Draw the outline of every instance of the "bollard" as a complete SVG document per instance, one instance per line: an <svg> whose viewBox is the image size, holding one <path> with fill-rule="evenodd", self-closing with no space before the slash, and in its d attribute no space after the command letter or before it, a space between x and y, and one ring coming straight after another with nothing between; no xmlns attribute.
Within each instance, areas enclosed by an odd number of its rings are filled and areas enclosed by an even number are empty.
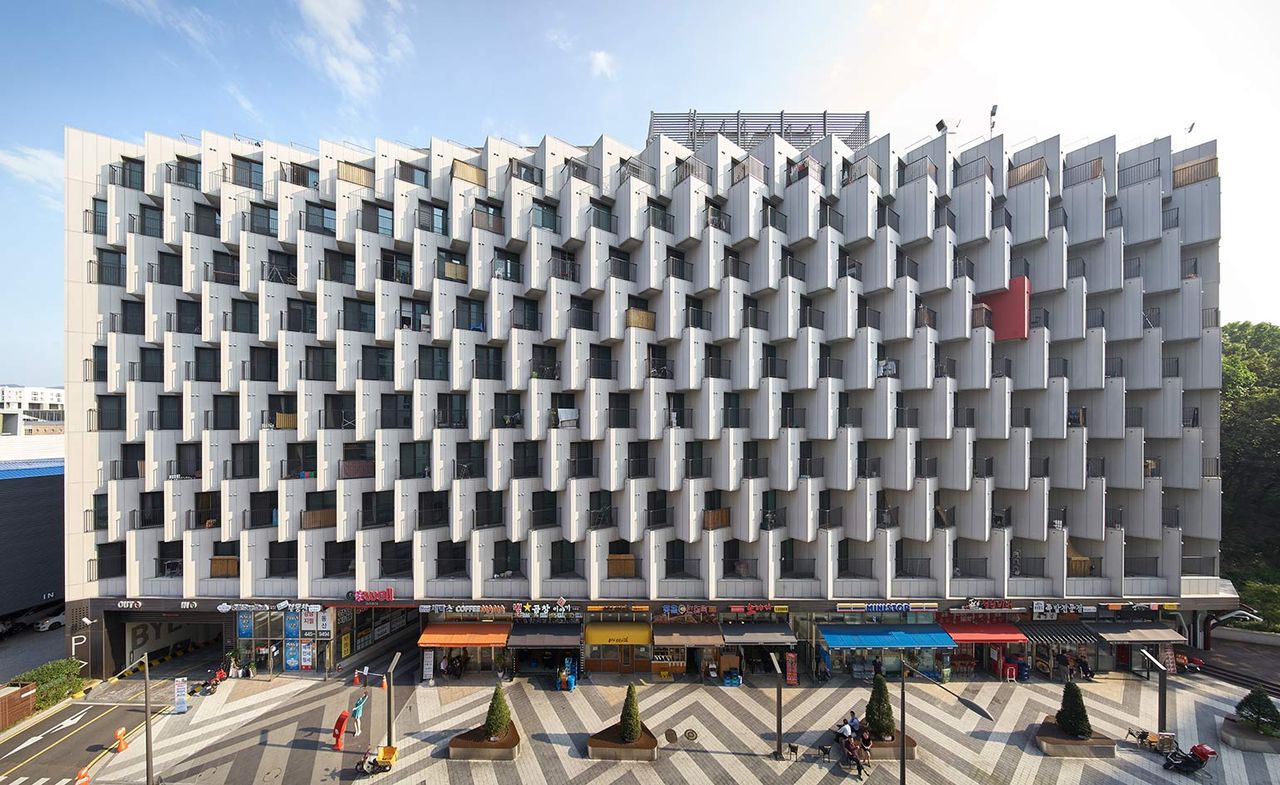
<svg viewBox="0 0 1280 785"><path fill-rule="evenodd" d="M124 751L127 749L128 745L126 738L125 739L127 731L124 727L118 727L115 732L114 737L117 743L115 752L119 753Z"/></svg>
<svg viewBox="0 0 1280 785"><path fill-rule="evenodd" d="M339 751L343 751L344 738L346 729L350 714L348 710L343 710L338 716L333 730L334 744L334 750Z"/></svg>

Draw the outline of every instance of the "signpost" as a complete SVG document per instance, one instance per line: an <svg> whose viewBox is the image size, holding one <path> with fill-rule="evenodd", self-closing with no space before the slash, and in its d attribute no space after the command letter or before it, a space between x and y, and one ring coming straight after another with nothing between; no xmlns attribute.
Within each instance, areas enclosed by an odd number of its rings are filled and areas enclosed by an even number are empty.
<svg viewBox="0 0 1280 785"><path fill-rule="evenodd" d="M173 711L177 714L183 714L187 712L188 708L188 699L187 678L183 677L179 677L174 679L174 704Z"/></svg>

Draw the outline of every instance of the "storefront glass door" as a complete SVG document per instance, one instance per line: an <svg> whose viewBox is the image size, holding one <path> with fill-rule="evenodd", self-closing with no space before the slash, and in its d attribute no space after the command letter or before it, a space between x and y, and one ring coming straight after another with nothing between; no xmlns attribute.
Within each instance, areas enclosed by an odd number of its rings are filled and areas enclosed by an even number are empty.
<svg viewBox="0 0 1280 785"><path fill-rule="evenodd" d="M633 648L629 645L623 645L618 647L620 651L620 672L625 673L631 673L634 671L633 658Z"/></svg>

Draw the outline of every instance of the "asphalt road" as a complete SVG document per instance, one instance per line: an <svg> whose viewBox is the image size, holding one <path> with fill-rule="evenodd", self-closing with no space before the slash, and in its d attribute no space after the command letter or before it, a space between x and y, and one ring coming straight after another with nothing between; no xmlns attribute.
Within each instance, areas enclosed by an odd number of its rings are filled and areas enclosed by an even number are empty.
<svg viewBox="0 0 1280 785"><path fill-rule="evenodd" d="M120 726L131 732L143 723L144 713L141 706L118 704L91 704L79 702L69 702L49 712L33 725L11 733L0 742L0 785L64 785L72 781L80 768L87 766L107 750L114 741L114 733Z"/></svg>

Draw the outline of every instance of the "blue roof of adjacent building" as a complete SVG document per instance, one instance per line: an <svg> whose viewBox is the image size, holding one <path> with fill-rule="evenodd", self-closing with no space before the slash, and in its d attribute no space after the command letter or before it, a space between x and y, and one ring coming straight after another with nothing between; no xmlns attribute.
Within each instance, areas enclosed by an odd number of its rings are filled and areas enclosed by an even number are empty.
<svg viewBox="0 0 1280 785"><path fill-rule="evenodd" d="M901 649L924 648L955 648L955 642L939 624L894 625L872 624L821 624L818 629L829 647L837 649Z"/></svg>
<svg viewBox="0 0 1280 785"><path fill-rule="evenodd" d="M33 459L0 461L0 480L7 480L59 475L64 475L64 460L60 458L52 458L50 459Z"/></svg>

